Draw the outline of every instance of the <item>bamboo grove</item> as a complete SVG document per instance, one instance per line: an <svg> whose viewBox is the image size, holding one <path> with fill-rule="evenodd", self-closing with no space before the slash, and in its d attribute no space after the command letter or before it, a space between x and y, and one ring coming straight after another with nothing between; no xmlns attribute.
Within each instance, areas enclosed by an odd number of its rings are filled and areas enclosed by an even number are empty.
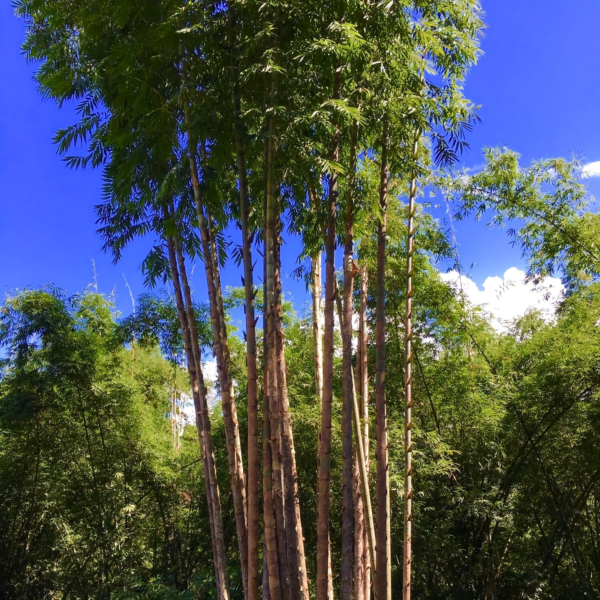
<svg viewBox="0 0 600 600"><path fill-rule="evenodd" d="M476 0L449 0L300 2L239 0L208 2L93 0L19 0L15 10L27 19L26 55L40 64L36 76L42 93L60 104L76 99L79 121L56 135L57 146L71 166L103 168L103 202L96 207L100 235L116 262L136 238L154 240L142 267L149 286L168 281L173 291L171 322L177 326L194 405L215 587L205 597L283 600L294 599L389 600L393 597L495 598L492 557L493 520L484 515L474 540L473 569L482 562L481 586L471 595L414 595L413 588L434 590L433 583L413 582L414 468L413 432L416 388L420 404L430 403L438 435L443 437L433 399L441 384L426 381L428 324L416 300L428 256L453 252L417 203L436 166L451 167L466 144L465 137L478 118L474 107L462 94L462 82L477 58L484 17ZM572 219L580 198L570 163L539 164L529 180L511 152L490 152L481 180L441 177L434 183L447 194L461 199L463 219L475 211L495 210L500 217L528 220L518 236L536 274L547 274L568 249L566 277L595 272L596 262L585 235L571 228L540 228L549 205L539 187L540 175L563 165L562 219ZM313 468L314 506L302 506L307 469L299 463L293 406L296 385L292 332L282 286L286 274L281 250L288 235L303 242L296 275L305 278L312 295L309 384L318 416ZM389 417L391 402L404 430L401 492L404 516L401 531L392 525L392 492ZM233 263L240 270L242 286L235 297L244 310L243 341L230 327L232 293L222 288L221 271ZM216 359L219 415L215 417L203 368L207 354ZM499 374L473 332L481 323L468 329L467 354L479 356L490 377ZM193 294L191 264L202 263L206 298ZM573 550L582 588L596 597L597 584L586 583L581 552ZM440 299L464 318L465 306L430 282ZM511 476L499 485L495 505L509 498ZM139 320L131 325L132 348L141 343L144 336ZM332 464L341 471L341 490L332 488ZM445 453L440 436L424 452ZM541 429L529 433L529 454ZM436 335L451 337L447 322ZM332 514L333 496L342 509Z"/></svg>

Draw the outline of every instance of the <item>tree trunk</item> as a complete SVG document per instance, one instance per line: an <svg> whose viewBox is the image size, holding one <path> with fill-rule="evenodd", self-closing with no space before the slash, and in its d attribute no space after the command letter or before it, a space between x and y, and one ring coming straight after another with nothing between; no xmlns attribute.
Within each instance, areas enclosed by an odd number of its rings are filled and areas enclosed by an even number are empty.
<svg viewBox="0 0 600 600"><path fill-rule="evenodd" d="M313 324L314 346L314 359L317 396L320 404L322 402L323 386L323 338L321 322L321 303L322 285L321 262L321 252L319 251L316 257L311 260L312 264L311 270L312 288L312 310Z"/></svg>
<svg viewBox="0 0 600 600"><path fill-rule="evenodd" d="M385 316L385 295L386 242L388 175L388 125L386 119L382 140L380 184L380 221L378 227L377 262L376 319L376 434L377 491L376 498L377 503L376 524L377 546L376 550L377 596L378 600L391 600L391 547L389 481L385 371L386 371L385 342L386 333Z"/></svg>
<svg viewBox="0 0 600 600"><path fill-rule="evenodd" d="M214 350L219 378L230 475L238 541L244 593L247 598L248 560L245 484L236 407L233 393L233 382L230 376L230 360L226 329L222 326L224 319L220 281L218 287L215 281L217 265L213 263L209 230L205 215L200 186L196 154L197 146L193 139L191 130L192 122L189 103L185 92L183 96L184 120L186 128L187 148L191 178L203 250L210 309L214 340ZM187 85L187 74L185 56L182 56L181 73L183 87ZM203 164L206 168L206 155L204 144L202 144Z"/></svg>
<svg viewBox="0 0 600 600"><path fill-rule="evenodd" d="M249 222L249 202L244 137L244 126L241 116L241 102L239 90L239 80L238 57L236 53L236 7L229 3L228 10L230 45L232 52L231 60L233 113L234 121L234 134L239 190L240 218L242 227L242 252L244 268L243 284L245 292L247 393L248 443L247 504L248 566L248 577L247 600L259 600L259 504L258 500L259 482L258 415L258 395L255 320L252 250L253 235L250 231Z"/></svg>
<svg viewBox="0 0 600 600"><path fill-rule="evenodd" d="M357 600L366 600L365 591L365 566L364 562L365 556L365 526L364 509L361 490L359 464L357 454L357 450L355 447L353 457L353 490L354 512L354 585L355 591L354 598ZM356 389L360 388L357 380ZM358 379L358 371L355 377Z"/></svg>
<svg viewBox="0 0 600 600"><path fill-rule="evenodd" d="M322 305L321 301L322 291L322 252L319 250L314 258L311 259L312 304L313 333L314 339L314 357L316 388L317 395L320 404L322 403L323 385L323 338L321 318L321 311ZM307 186L311 213L316 210L316 193L310 184Z"/></svg>
<svg viewBox="0 0 600 600"><path fill-rule="evenodd" d="M407 262L407 279L405 329L406 358L405 373L405 475L404 498L404 542L403 565L403 600L410 600L411 596L412 540L412 499L413 495L412 482L412 413L413 401L412 397L413 355L412 338L413 340L412 319L413 273L414 242L415 232L414 218L416 209L417 180L416 167L418 157L420 132L418 132L414 141L413 154L414 173L411 179L408 207Z"/></svg>
<svg viewBox="0 0 600 600"><path fill-rule="evenodd" d="M204 475L211 530L217 592L218 600L229 600L229 583L226 562L226 555L220 507L220 503L213 444L206 399L206 392L202 375L200 354L194 351L194 337L197 341L195 325L189 318L189 309L193 310L189 288L181 254L175 250L175 243L172 237L167 238L171 269L179 321L181 326L193 394L196 416L196 421L202 455ZM187 312L182 293L179 270L180 269L186 290L187 304ZM179 269L177 263L179 259Z"/></svg>
<svg viewBox="0 0 600 600"><path fill-rule="evenodd" d="M269 575L267 555L267 549L266 542L267 541L263 540L263 562L262 585L262 600L271 600L269 584Z"/></svg>
<svg viewBox="0 0 600 600"><path fill-rule="evenodd" d="M342 433L342 547L341 600L352 600L354 538L353 473L352 421L354 395L354 385L352 369L353 342L353 293L356 270L353 258L354 230L354 196L353 192L356 164L356 150L358 130L358 123L355 122L352 127L347 199L345 217L343 297L343 318L340 323L342 334L343 356Z"/></svg>
<svg viewBox="0 0 600 600"><path fill-rule="evenodd" d="M216 225L212 215L207 211L208 238L211 257L215 296L216 297L220 331L221 333L223 350L227 367L229 394L232 399L235 397L235 391L233 379L230 373L230 357L227 336L226 322L224 305L220 275L220 266L216 238ZM203 149L203 163L207 165L207 158L206 153ZM238 433L238 446L239 444L239 431ZM241 447L239 451L241 457Z"/></svg>
<svg viewBox="0 0 600 600"><path fill-rule="evenodd" d="M253 235L250 231L249 222L249 205L244 146L244 138L239 96L234 92L235 134L239 189L240 214L242 227L244 276L243 281L245 292L247 392L248 432L248 471L247 475L248 501L248 600L258 600L259 574L259 504L258 500L259 484L258 427L258 400L255 313L254 300L255 296L253 279L252 246Z"/></svg>
<svg viewBox="0 0 600 600"><path fill-rule="evenodd" d="M356 443L353 469L354 483L355 557L354 577L355 581L355 600L370 600L370 565L367 528L365 520L365 509L360 478L360 469L357 444ZM360 289L360 300L359 323L355 378L357 394L359 403L359 413L361 421L357 429L362 437L365 465L368 471L368 446L369 440L368 417L368 382L366 316L367 278L367 270L363 266L361 270Z"/></svg>
<svg viewBox="0 0 600 600"><path fill-rule="evenodd" d="M329 534L328 547L328 569L327 573L328 579L328 585L327 594L328 600L334 600L333 577L332 561L331 552L331 545L330 536Z"/></svg>
<svg viewBox="0 0 600 600"><path fill-rule="evenodd" d="M229 371L230 363L226 331L222 330L222 320L215 279L215 266L212 259L212 252L210 244L210 236L202 202L196 159L191 144L189 156L195 200L203 249L205 267L214 340L214 352L216 360L219 379L230 474L243 582L245 591L247 587L247 562L248 558L247 535L245 516L246 511L245 486L236 406L232 393L232 383Z"/></svg>
<svg viewBox="0 0 600 600"><path fill-rule="evenodd" d="M199 387L199 404L201 413L203 429L206 438L205 445L207 461L207 471L208 477L204 482L210 488L213 505L212 509L214 516L214 529L219 551L218 561L223 570L228 587L228 577L226 569L226 556L220 499L214 452L206 390L201 368L201 353L192 298L183 255L178 237L174 236L174 240L181 281L183 288L186 307L186 312L192 349L198 375Z"/></svg>
<svg viewBox="0 0 600 600"><path fill-rule="evenodd" d="M263 500L264 522L264 538L267 568L266 573L267 581L264 580L265 575L263 571L263 590L266 584L271 600L281 600L281 595L277 541L277 529L275 520L272 483L272 462L271 449L269 396L266 389L269 369L265 358L264 373L265 387L263 405ZM266 348L266 325L265 328L265 339L264 344Z"/></svg>
<svg viewBox="0 0 600 600"><path fill-rule="evenodd" d="M353 419L355 428L356 444L356 456L360 478L360 485L367 519L366 528L369 554L371 559L371 564L376 564L375 556L376 550L375 530L370 495L365 457L365 453L362 443L360 410L357 399L357 394L355 384L354 374L352 371L353 383ZM340 323L344 323L344 317L341 299L337 290L337 282L335 289L338 316ZM377 600L377 591L374 585L373 592L375 600Z"/></svg>
<svg viewBox="0 0 600 600"><path fill-rule="evenodd" d="M321 265L322 253L319 251L316 258L312 258L312 279L313 283L312 298L313 327L314 341L314 356L316 388L319 404L323 411L323 336L321 318L321 305L322 283ZM328 545L328 573L327 577L328 581L328 600L333 600L333 577L331 561L331 546L329 538Z"/></svg>
<svg viewBox="0 0 600 600"><path fill-rule="evenodd" d="M287 549L290 542L286 537L286 515L283 464L283 412L279 389L279 375L277 345L277 324L275 302L276 242L276 191L274 167L275 152L274 141L274 119L271 119L267 179L265 246L266 277L264 298L267 317L267 344L266 349L268 376L268 392L271 421L271 446L273 498L277 531L277 543L281 590L283 598L288 598L290 578L288 563Z"/></svg>
<svg viewBox="0 0 600 600"><path fill-rule="evenodd" d="M274 313L276 328L277 373L279 404L281 408L283 433L282 442L283 460L285 517L287 550L287 564L289 572L289 590L290 598L308 600L309 596L303 534L298 493L298 480L287 384L287 375L285 357L282 311L281 266L280 253L280 242L275 241L275 286ZM277 225L276 232L280 229L279 212L276 216Z"/></svg>
<svg viewBox="0 0 600 600"><path fill-rule="evenodd" d="M274 271L273 233L274 203L274 142L275 124L274 119L270 117L266 157L267 167L264 214L264 290L263 294L264 312L264 365L263 454L263 486L265 533L267 552L269 583L269 590L272 600L287 600L287 586L285 586L285 560L281 562L281 556L285 557L285 539L280 538L285 532L282 520L283 516L283 505L280 453L281 453L279 441L281 433L280 421L278 417L278 406L274 342L275 329L273 321ZM274 96L275 86L273 82L272 95Z"/></svg>
<svg viewBox="0 0 600 600"><path fill-rule="evenodd" d="M335 274L335 228L338 187L338 174L333 170L330 176L327 215L327 229L325 239L326 261L326 274L323 374L323 392L320 437L318 460L318 505L317 528L317 577L316 596L317 600L327 600L330 588L329 549L330 476L331 432L332 412L334 344L334 314L335 292L334 286ZM336 129L333 139L331 160L335 162L339 161L339 127L336 123ZM341 83L341 75L336 68L334 79L333 99L339 99Z"/></svg>
<svg viewBox="0 0 600 600"><path fill-rule="evenodd" d="M322 252L319 251L316 257L311 260L312 290L312 310L314 342L314 356L316 388L319 404L322 411L323 395L323 348L322 307ZM331 560L331 544L329 538L328 547L328 592L327 596L329 600L333 600L334 596L333 591L333 576ZM313 189L309 187L309 197L311 205L311 209L314 208L316 201L316 195Z"/></svg>
<svg viewBox="0 0 600 600"><path fill-rule="evenodd" d="M363 422L363 443L365 467L367 474L369 470L369 394L368 355L367 304L368 282L368 272L365 265L361 273L360 296L359 341L360 352L359 381L361 415ZM369 600L371 583L371 563L369 551L368 532L366 524L363 533L364 537L362 562L364 566L364 600ZM365 499L363 494L361 498L364 509ZM369 489L367 479L366 489Z"/></svg>

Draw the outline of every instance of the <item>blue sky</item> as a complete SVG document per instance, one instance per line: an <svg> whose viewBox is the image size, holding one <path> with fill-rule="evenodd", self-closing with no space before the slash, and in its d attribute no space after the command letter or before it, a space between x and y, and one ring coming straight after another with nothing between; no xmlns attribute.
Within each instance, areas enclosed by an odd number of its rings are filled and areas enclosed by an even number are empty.
<svg viewBox="0 0 600 600"><path fill-rule="evenodd" d="M0 215L0 292L52 283L72 294L94 281L92 259L95 263L99 290L106 293L116 290L120 309L126 313L131 306L124 280L124 274L136 296L144 290L139 267L149 245L144 242L133 245L116 267L102 251L95 224L94 205L101 199L100 171L71 171L62 163L51 140L56 130L76 121L72 106L59 109L51 102L41 98L32 79L35 65L27 64L20 52L24 24L14 17L8 1L0 6ZM586 162L600 161L600 34L600 2L594 0L482 0L488 26L482 45L484 54L466 82L466 96L481 107L482 122L469 137L471 149L463 158L463 165L474 168L482 162L481 147L505 145L521 153L524 161L545 157L581 155ZM518 250L511 248L505 232L488 230L483 223L460 222L455 225L463 265L475 265L470 274L479 285L489 276L502 275L509 267L523 265ZM303 285L288 279L283 283L301 310L304 300ZM223 279L225 285L240 285L240 274L233 267L226 269ZM283 263L289 273L295 266L291 243ZM203 296L202 268L195 269L195 289ZM600 177L589 180L591 192L600 197Z"/></svg>

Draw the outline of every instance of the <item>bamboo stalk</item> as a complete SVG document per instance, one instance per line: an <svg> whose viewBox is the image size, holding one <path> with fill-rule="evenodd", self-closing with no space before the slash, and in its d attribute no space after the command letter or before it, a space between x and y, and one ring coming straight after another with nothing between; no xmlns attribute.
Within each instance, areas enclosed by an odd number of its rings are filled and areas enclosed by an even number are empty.
<svg viewBox="0 0 600 600"><path fill-rule="evenodd" d="M406 355L405 378L405 478L404 501L404 543L403 566L403 600L410 600L411 596L412 554L412 522L413 518L412 507L413 490L412 483L412 413L413 401L412 397L413 361L413 354L412 341L413 337L412 320L413 274L414 241L415 233L414 217L416 211L417 177L416 170L419 148L420 131L417 131L413 147L413 158L414 169L410 187L408 207L407 271L406 312L405 331Z"/></svg>
<svg viewBox="0 0 600 600"><path fill-rule="evenodd" d="M368 481L368 472L366 467L365 452L362 436L361 429L362 420L360 416L360 410L358 405L356 389L353 375L353 419L356 435L356 445L358 453L358 460L362 493L366 503L367 523L367 531L369 551L372 565L371 569L373 573L372 582L376 582L376 542L374 521ZM343 318L342 305L336 281L335 287L336 301L338 316L341 325ZM377 593L376 586L373 584L373 592L375 600L377 599Z"/></svg>
<svg viewBox="0 0 600 600"><path fill-rule="evenodd" d="M275 122L272 115L269 119L269 131L266 149L266 174L264 208L264 334L264 374L263 378L264 394L263 425L263 487L265 538L267 553L269 592L272 600L287 599L287 590L285 583L285 562L281 562L280 557L286 550L278 536L283 529L278 522L282 515L282 507L278 507L275 482L278 476L274 474L278 459L276 455L279 451L275 440L280 435L278 419L271 414L277 410L276 375L274 346L273 342L274 326L272 315L272 296L274 289L274 267L271 229L272 225L274 173L273 169ZM276 89L275 79L272 80L271 96L273 101Z"/></svg>
<svg viewBox="0 0 600 600"><path fill-rule="evenodd" d="M363 266L361 275L360 296L360 307L359 328L360 366L359 370L360 376L360 391L359 396L361 400L361 414L364 421L362 430L363 432L362 438L364 453L364 462L367 475L366 484L368 490L369 458L369 418L368 413L369 397L368 374L368 350L367 311L368 274L366 266ZM371 567L372 563L368 548L369 541L368 539L369 531L365 526L363 534L364 538L363 546L364 548L364 596L365 600L369 600L370 596L371 580ZM365 500L363 498L363 514L364 512L364 504ZM368 499L370 503L370 493Z"/></svg>
<svg viewBox="0 0 600 600"><path fill-rule="evenodd" d="M365 498L363 498L358 453L358 448L355 448L355 453L353 469L355 505L355 539L354 543L355 563L354 571L356 600L370 600L370 561L368 531L366 520ZM368 441L369 437L368 414L368 369L366 317L367 271L364 267L359 270L361 274L360 285L360 303L358 341L356 355L355 385L357 392L357 400L359 404L359 412L362 421L361 432L365 464L368 474Z"/></svg>
<svg viewBox="0 0 600 600"><path fill-rule="evenodd" d="M322 402L323 388L323 343L321 323L321 293L322 289L321 276L321 251L317 256L312 259L312 313L313 317L314 357L316 385L317 395L320 403Z"/></svg>
<svg viewBox="0 0 600 600"><path fill-rule="evenodd" d="M249 225L249 205L244 148L244 137L240 114L241 113L239 96L234 92L234 110L236 119L235 134L238 173L240 213L242 226L244 277L243 282L245 290L247 391L248 431L247 507L248 513L247 523L248 533L248 600L258 600L259 576L259 504L258 491L259 487L258 430L258 387L254 295L254 288L252 254L252 235Z"/></svg>
<svg viewBox="0 0 600 600"><path fill-rule="evenodd" d="M330 174L327 223L327 229L325 237L326 263L326 276L323 371L323 392L318 460L318 504L317 527L317 583L316 596L317 600L327 600L332 586L330 564L330 544L329 527L330 505L331 437L333 386L334 334L334 302L335 268L334 264L336 240L335 233L338 186L338 175L335 170ZM339 161L340 141L339 124L336 123L332 143L331 159L335 162ZM336 69L334 73L333 99L339 99L341 84L341 72Z"/></svg>
<svg viewBox="0 0 600 600"><path fill-rule="evenodd" d="M389 125L386 117L383 125L380 180L380 202L381 218L378 226L377 243L376 323L376 420L377 506L377 542L376 549L377 561L376 565L377 579L376 589L379 600L391 600L391 521L387 424L386 387L386 358L385 337L386 333L385 306L386 289L385 284L386 254L387 219L388 168Z"/></svg>
<svg viewBox="0 0 600 600"><path fill-rule="evenodd" d="M347 198L344 225L343 309L344 319L339 321L342 332L343 389L342 400L342 553L341 576L341 600L352 600L353 582L354 512L353 474L354 458L352 440L353 405L355 399L354 380L352 365L353 350L352 345L352 326L354 281L358 270L353 259L354 231L354 184L357 156L358 124L355 120L352 126Z"/></svg>
<svg viewBox="0 0 600 600"><path fill-rule="evenodd" d="M285 518L287 550L287 565L289 572L289 590L290 598L308 600L309 594L302 526L298 493L298 480L287 383L287 372L285 359L282 305L280 241L275 241L275 309L277 372L278 392L282 418L282 446ZM279 212L277 211L277 232L281 226Z"/></svg>
<svg viewBox="0 0 600 600"><path fill-rule="evenodd" d="M191 179L203 251L210 310L214 337L214 349L219 377L231 483L244 593L247 597L248 563L248 550L246 516L246 495L237 412L233 391L233 385L230 375L230 361L226 330L223 326L224 320L221 291L215 280L218 276L214 262L209 230L200 185L196 153L197 145L194 141L191 133L192 121L187 94L183 94L184 121L186 128L187 147ZM182 82L185 87L187 81L185 57L182 55ZM203 156L203 166L206 167L206 152L203 143L201 149Z"/></svg>
<svg viewBox="0 0 600 600"><path fill-rule="evenodd" d="M194 400L198 434L201 448L211 531L214 563L218 600L229 600L229 583L226 562L226 557L219 498L216 470L208 412L205 408L206 400L204 382L202 377L201 366L193 347L190 325L183 298L173 238L168 236L167 240L178 315L183 336Z"/></svg>

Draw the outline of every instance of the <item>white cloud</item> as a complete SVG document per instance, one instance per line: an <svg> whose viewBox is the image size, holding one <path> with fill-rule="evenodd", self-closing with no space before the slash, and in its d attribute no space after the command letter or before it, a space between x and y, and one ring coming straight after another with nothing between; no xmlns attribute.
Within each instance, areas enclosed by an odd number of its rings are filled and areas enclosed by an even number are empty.
<svg viewBox="0 0 600 600"><path fill-rule="evenodd" d="M582 171L582 177L587 178L596 177L600 177L600 161L594 161L596 162L591 162L583 166Z"/></svg>
<svg viewBox="0 0 600 600"><path fill-rule="evenodd" d="M208 389L207 400L210 409L220 403L220 395L217 390L217 380L218 374L217 369L216 360L213 358L202 363L202 371L206 385ZM190 390L189 394L181 393L181 411L183 414L183 423L196 426L196 417L193 397Z"/></svg>
<svg viewBox="0 0 600 600"><path fill-rule="evenodd" d="M216 359L213 358L202 363L202 370L206 383L210 382L214 384L216 383L218 374L217 369Z"/></svg>
<svg viewBox="0 0 600 600"><path fill-rule="evenodd" d="M204 377L205 383L208 389L207 400L210 409L220 402L220 394L217 390L218 380L218 374L216 360L217 359L213 358L211 360L207 360L202 365L202 370Z"/></svg>
<svg viewBox="0 0 600 600"><path fill-rule="evenodd" d="M550 277L544 278L541 283L536 286L532 283L526 281L526 273L518 268L512 267L507 270L502 277L488 277L483 284L483 290L479 289L476 283L464 275L460 276L456 271L441 274L442 279L456 289L464 291L466 298L474 305L482 307L490 316L490 323L498 332L506 332L512 321L523 316L529 309L536 309L540 311L544 319L548 321L553 319L558 303L564 295L564 287L559 279Z"/></svg>
<svg viewBox="0 0 600 600"><path fill-rule="evenodd" d="M181 393L180 402L180 409L182 414L182 418L183 424L188 425L196 425L196 416L194 403L192 394Z"/></svg>

